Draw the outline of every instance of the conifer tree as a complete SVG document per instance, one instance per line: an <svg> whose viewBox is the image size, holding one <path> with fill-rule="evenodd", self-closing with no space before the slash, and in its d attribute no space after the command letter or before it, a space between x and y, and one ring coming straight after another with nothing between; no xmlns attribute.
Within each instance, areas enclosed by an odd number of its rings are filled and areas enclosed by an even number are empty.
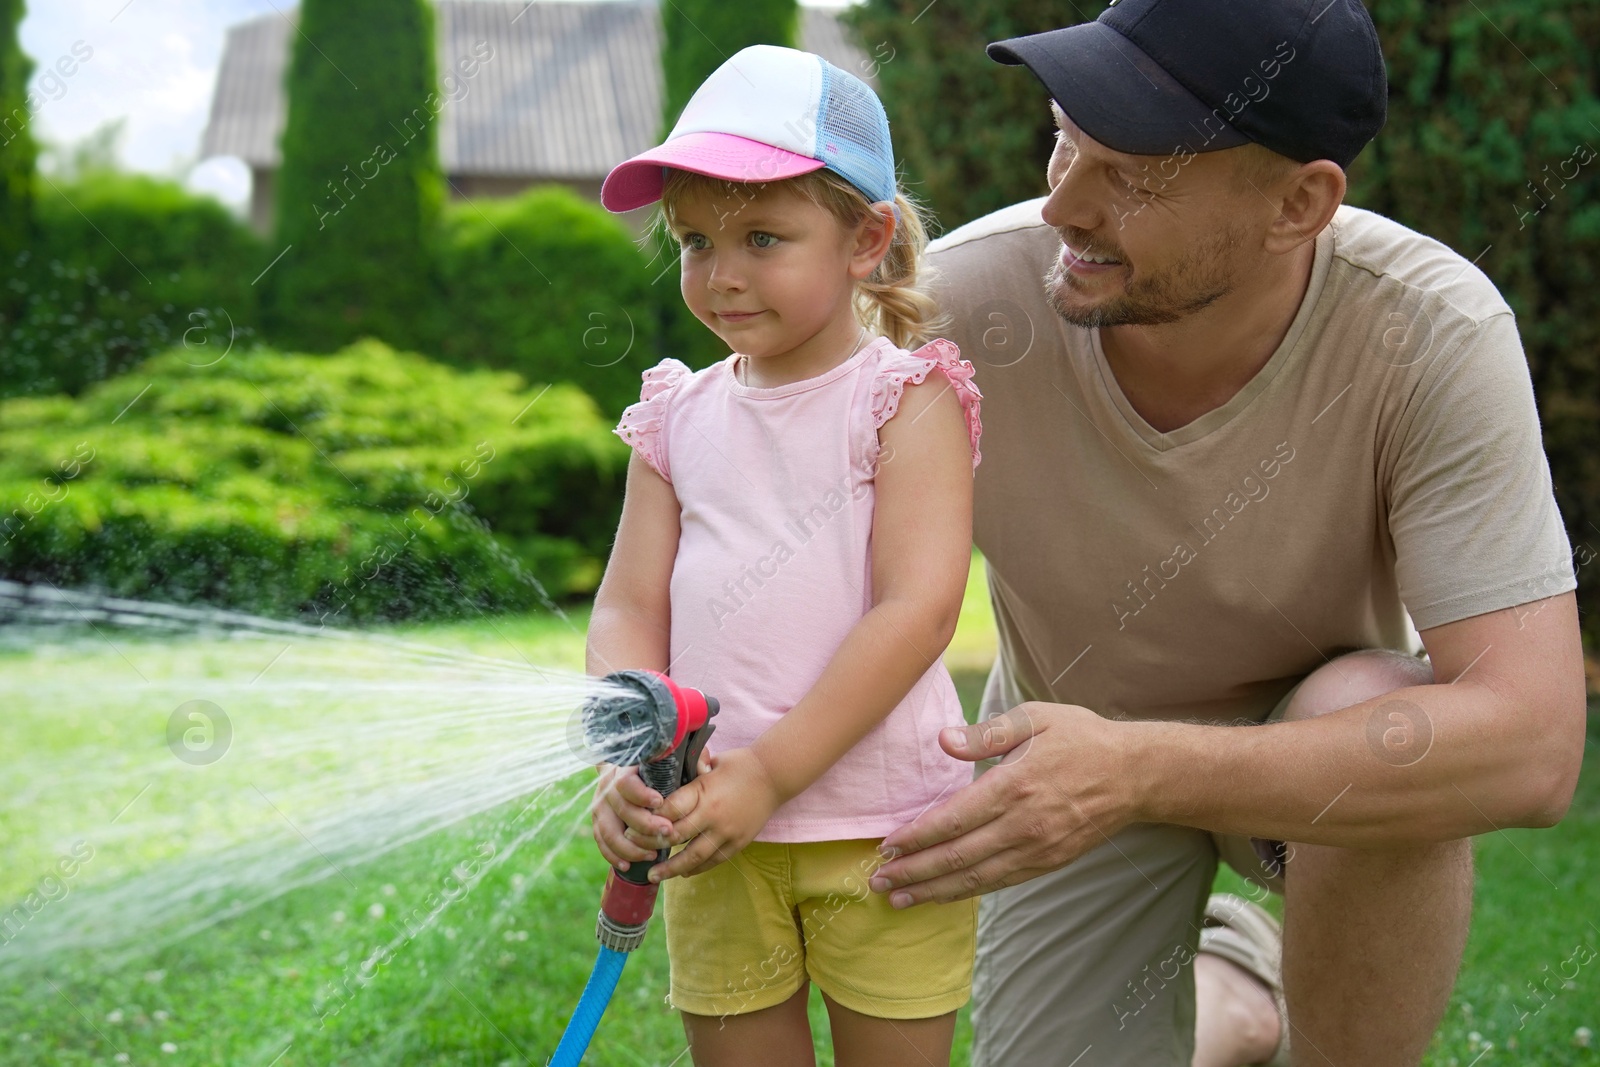
<svg viewBox="0 0 1600 1067"><path fill-rule="evenodd" d="M25 12L25 0L0 0L0 272L9 272L19 255L31 245L34 231L33 184L35 179L36 147L30 132L27 85L34 64L20 48L18 29ZM0 293L0 315L5 315L7 297Z"/></svg>
<svg viewBox="0 0 1600 1067"><path fill-rule="evenodd" d="M329 352L368 334L400 346L427 346L438 298L434 252L444 187L437 149L437 129L445 103L436 82L434 12L427 0L303 0L287 77L288 110L276 196L276 251L287 250L269 274L268 333L277 343L307 351Z"/></svg>
<svg viewBox="0 0 1600 1067"><path fill-rule="evenodd" d="M730 56L751 44L770 44L796 48L799 12L796 0L675 0L660 7L663 26L664 129L669 131L697 86Z"/></svg>

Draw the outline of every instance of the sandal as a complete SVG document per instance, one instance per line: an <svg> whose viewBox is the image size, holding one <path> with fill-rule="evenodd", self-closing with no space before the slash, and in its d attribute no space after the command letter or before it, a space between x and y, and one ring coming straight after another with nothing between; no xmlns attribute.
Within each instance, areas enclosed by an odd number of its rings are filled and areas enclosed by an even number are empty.
<svg viewBox="0 0 1600 1067"><path fill-rule="evenodd" d="M1272 994L1280 1021L1280 1039L1276 1051L1262 1067L1290 1067L1289 1046L1289 1026L1281 975L1282 935L1281 926L1271 914L1252 902L1233 894L1213 893L1206 904L1198 951L1212 954L1236 964L1266 985Z"/></svg>

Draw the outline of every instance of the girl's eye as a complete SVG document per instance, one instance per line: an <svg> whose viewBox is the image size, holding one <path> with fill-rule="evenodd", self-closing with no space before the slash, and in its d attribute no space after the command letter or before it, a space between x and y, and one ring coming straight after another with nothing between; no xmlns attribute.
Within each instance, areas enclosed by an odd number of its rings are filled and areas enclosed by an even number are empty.
<svg viewBox="0 0 1600 1067"><path fill-rule="evenodd" d="M773 247L777 244L779 239L774 235L768 233L756 232L751 235L751 240L754 245L759 248L769 248Z"/></svg>
<svg viewBox="0 0 1600 1067"><path fill-rule="evenodd" d="M705 235L697 233L690 233L685 235L680 239L683 247L690 250L697 251L703 251L709 247L709 242Z"/></svg>

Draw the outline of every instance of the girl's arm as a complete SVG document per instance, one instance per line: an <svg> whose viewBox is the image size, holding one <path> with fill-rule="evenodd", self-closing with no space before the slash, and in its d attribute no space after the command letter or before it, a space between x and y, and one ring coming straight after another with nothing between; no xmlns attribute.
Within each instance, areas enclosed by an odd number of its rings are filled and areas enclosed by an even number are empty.
<svg viewBox="0 0 1600 1067"><path fill-rule="evenodd" d="M622 517L604 576L596 595L587 636L586 668L589 675L600 676L623 668L666 670L669 659L670 609L669 586L680 534L680 508L674 489L635 452L630 459Z"/></svg>
<svg viewBox="0 0 1600 1067"><path fill-rule="evenodd" d="M960 404L943 375L931 375L924 383L906 387L897 414L879 429L881 449L872 537L873 607L849 632L814 687L749 748L718 754L711 772L668 797L657 813L675 821L668 842L690 841L687 847L651 872L652 879L703 872L750 843L778 806L802 792L884 719L943 652L953 635L971 559L972 452ZM629 835L635 842L660 843L644 831Z"/></svg>
<svg viewBox="0 0 1600 1067"><path fill-rule="evenodd" d="M680 534L680 508L674 489L635 452L630 459L623 512L613 549L593 606L586 646L586 671L597 677L623 668L650 669L665 672L669 663L670 607L669 586ZM645 833L668 827L667 821L643 809L660 798L638 778L636 769L603 766L592 815L593 834L602 854L612 865L626 868L628 861L654 858L654 851L641 848L624 836L625 825Z"/></svg>

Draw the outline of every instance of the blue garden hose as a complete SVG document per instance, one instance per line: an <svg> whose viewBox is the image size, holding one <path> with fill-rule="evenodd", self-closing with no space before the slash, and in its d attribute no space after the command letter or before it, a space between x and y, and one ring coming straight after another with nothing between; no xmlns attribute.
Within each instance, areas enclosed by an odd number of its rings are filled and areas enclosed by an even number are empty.
<svg viewBox="0 0 1600 1067"><path fill-rule="evenodd" d="M601 945L592 973L586 984L574 1013L547 1067L578 1067L614 991L629 954Z"/></svg>
<svg viewBox="0 0 1600 1067"><path fill-rule="evenodd" d="M640 779L664 798L697 776L700 758L714 727L709 721L718 711L718 701L695 689L678 685L659 672L627 670L610 673L605 679L621 692L597 695L584 703L583 719L586 742L595 750L597 761L620 766L639 766ZM612 870L607 879L595 930L601 946L594 968L548 1067L578 1067L609 1004L629 953L643 944L659 887L647 877L652 866L667 859L670 850L661 848L653 859L630 863L626 871Z"/></svg>

